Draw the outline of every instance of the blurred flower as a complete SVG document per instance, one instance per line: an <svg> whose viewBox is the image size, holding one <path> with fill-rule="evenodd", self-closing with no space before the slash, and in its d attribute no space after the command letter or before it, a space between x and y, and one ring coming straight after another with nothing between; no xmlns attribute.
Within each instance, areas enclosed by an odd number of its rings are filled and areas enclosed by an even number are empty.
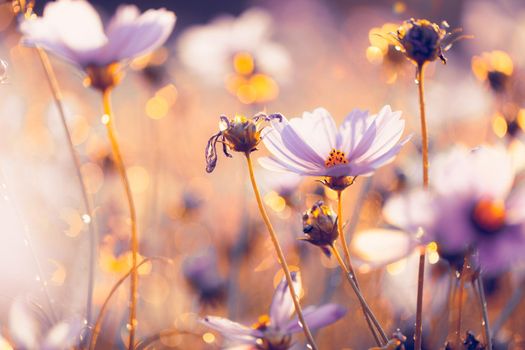
<svg viewBox="0 0 525 350"><path fill-rule="evenodd" d="M209 139L206 147L205 154L207 166L206 170L209 174L214 170L217 160L216 143L219 142L223 144L223 152L228 157L233 157L229 154L228 149L238 152L242 152L247 154L255 151L261 139L262 123L271 121L276 119L280 122L284 117L279 114L275 114L267 115L263 113L258 113L250 119L240 116L235 116L233 119L229 119L225 116L221 116L219 125L220 131Z"/></svg>
<svg viewBox="0 0 525 350"><path fill-rule="evenodd" d="M58 350L72 348L80 342L81 324L79 320L62 321L48 328L44 325L42 321L38 321L36 315L33 315L26 304L18 298L11 306L9 314L9 328L11 337L13 340L13 348L52 350ZM0 337L0 346L3 342L8 342Z"/></svg>
<svg viewBox="0 0 525 350"><path fill-rule="evenodd" d="M217 260L214 252L207 252L206 254L190 257L186 259L183 265L183 272L185 277L191 286L198 292L201 302L205 304L209 304L213 305L221 301L225 297L226 289L226 282L219 274L217 270Z"/></svg>
<svg viewBox="0 0 525 350"><path fill-rule="evenodd" d="M269 315L264 315L250 328L224 318L210 316L203 318L203 323L213 329L217 330L227 339L238 345L243 344L253 346L253 349L268 350L284 350L289 349L292 345L292 334L301 332L302 328L299 323L297 318L290 319L294 312L294 305L289 292L287 281L283 278L277 287L272 300L270 308ZM305 321L312 330L321 328L337 321L345 315L346 311L343 307L336 304L327 304L317 307L311 306L304 309L304 313ZM301 288L300 279L295 272L291 274L294 282L294 289L298 292Z"/></svg>
<svg viewBox="0 0 525 350"><path fill-rule="evenodd" d="M472 59L472 70L475 76L481 81L486 81L494 92L499 93L506 91L508 84L513 72L513 61L507 53L499 50L489 52L485 52L480 56L474 56Z"/></svg>
<svg viewBox="0 0 525 350"><path fill-rule="evenodd" d="M367 48L366 53L367 60L371 63L377 65L382 65L384 68L384 72L386 75L387 83L391 84L395 82L401 70L402 66L406 64L406 61L402 52L395 46L397 44L388 39L391 34L396 32L398 25L394 23L385 23L383 26L370 29L369 34L369 38L370 46Z"/></svg>
<svg viewBox="0 0 525 350"><path fill-rule="evenodd" d="M289 55L285 48L270 39L274 26L273 20L268 12L257 7L246 11L237 18L226 16L219 17L209 24L202 26L195 26L185 31L178 40L178 52L183 63L209 81L221 82L234 72L243 75L259 72L280 79L285 78L289 73L291 66Z"/></svg>
<svg viewBox="0 0 525 350"><path fill-rule="evenodd" d="M394 34L394 40L399 44L398 48L405 54L407 58L414 62L416 65L421 66L425 63L435 61L438 57L443 63L447 63L443 54L456 39L451 38L457 31L447 32L448 25L444 22L442 26L436 24L425 19L412 19L404 21Z"/></svg>
<svg viewBox="0 0 525 350"><path fill-rule="evenodd" d="M312 244L320 247L326 255L330 255L329 247L333 245L338 236L337 222L338 218L334 211L327 205L325 205L323 201L317 201L312 207L304 213L302 218L303 222L303 231L305 235L301 239L309 242Z"/></svg>
<svg viewBox="0 0 525 350"><path fill-rule="evenodd" d="M367 111L355 110L349 114L338 130L332 117L325 108L318 108L311 112L305 112L301 118L294 118L289 121L284 118L282 122L271 121L271 126L263 131L263 142L273 155L259 159L260 164L270 170L285 172L292 172L302 175L329 177L327 185L333 188L349 186L353 181L350 177L371 175L377 168L386 164L393 160L403 145L409 138L399 141L403 132L405 123L401 118L401 112L392 112L390 106L386 106L376 115L369 116Z"/></svg>
<svg viewBox="0 0 525 350"><path fill-rule="evenodd" d="M104 32L100 17L89 2L82 0L59 0L46 4L43 17L33 17L21 23L20 29L24 36L22 40L25 45L41 47L71 62L87 73L90 85L97 89L104 90L117 84L120 79L119 68L119 63L147 53L154 50L163 44L169 36L175 24L175 16L173 12L163 9L157 10L149 10L141 15L137 6L131 5L120 6Z"/></svg>
<svg viewBox="0 0 525 350"><path fill-rule="evenodd" d="M416 232L421 226L425 233L421 239L427 243L436 241L439 255L460 268L463 263L464 257L470 250L474 250L475 263L484 271L491 274L503 271L520 258L525 247L525 188L513 189L513 185L515 176L510 156L502 147L490 147L486 146L470 151L462 147L457 147L450 152L437 158L433 163L431 178L431 192L420 192L416 195L396 197L386 206L386 215L400 227L404 228L409 232Z"/></svg>
<svg viewBox="0 0 525 350"><path fill-rule="evenodd" d="M223 16L204 26L196 26L183 33L178 42L178 50L182 62L192 70L203 76L207 82L224 82L226 89L243 103L247 104L267 102L276 98L279 90L276 80L286 81L291 68L291 61L288 53L284 47L274 42L270 38L274 27L272 19L268 13L261 9L250 9L237 18Z"/></svg>

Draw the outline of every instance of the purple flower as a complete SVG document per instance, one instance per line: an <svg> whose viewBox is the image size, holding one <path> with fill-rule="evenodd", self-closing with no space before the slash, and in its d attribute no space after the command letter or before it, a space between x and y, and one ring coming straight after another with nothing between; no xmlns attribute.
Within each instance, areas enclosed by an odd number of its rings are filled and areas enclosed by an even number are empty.
<svg viewBox="0 0 525 350"><path fill-rule="evenodd" d="M435 241L438 245L439 254L460 268L463 262L463 258L469 251L473 252L476 264L485 272L491 274L501 272L522 256L525 245L525 188L513 188L515 175L510 156L504 148L484 146L471 151L463 147L457 147L444 155L440 156L432 163L430 191L392 199L385 207L387 216L391 222L397 222L397 226L402 227L412 232L419 226L424 229L423 242Z"/></svg>
<svg viewBox="0 0 525 350"><path fill-rule="evenodd" d="M217 259L214 251L207 251L204 254L187 258L184 262L183 267L183 273L188 282L199 294L200 301L204 304L209 304L213 305L223 300L225 295L226 282L220 275L217 269Z"/></svg>
<svg viewBox="0 0 525 350"><path fill-rule="evenodd" d="M291 172L302 175L336 177L354 177L360 175L365 176L370 175L379 167L392 161L409 138L400 141L404 128L405 123L401 118L401 112L392 112L390 106L386 106L376 115L370 116L367 111L354 110L347 117L341 126L337 129L334 120L327 110L319 107L312 112L305 112L301 118L294 118L289 121L283 118L282 122L272 121L271 126L262 131L263 142L273 155L258 160L264 167L274 171Z"/></svg>
<svg viewBox="0 0 525 350"><path fill-rule="evenodd" d="M56 54L87 71L93 81L97 72L90 72L94 67L99 68L106 67L150 52L161 46L168 38L173 29L176 19L174 13L165 9L149 10L141 14L135 5L121 5L105 29L98 14L89 2L82 0L58 0L47 4L42 17L32 18L21 22L20 29L24 36L22 40L25 45L32 46L37 46Z"/></svg>
<svg viewBox="0 0 525 350"><path fill-rule="evenodd" d="M274 349L283 350L289 349L292 344L291 338L293 333L301 332L302 330L297 318L290 319L294 312L294 305L288 289L288 285L284 277L275 291L270 308L269 315L264 315L260 317L257 323L250 328L224 318L211 316L205 317L202 322L209 327L218 331L228 340L237 345L250 345L257 349L266 350ZM338 320L344 316L346 312L345 308L336 304L326 304L318 307L310 306L303 310L305 320L311 329L318 329L328 325ZM297 292L301 288L300 281L296 273L292 273L292 278L294 282L294 287Z"/></svg>

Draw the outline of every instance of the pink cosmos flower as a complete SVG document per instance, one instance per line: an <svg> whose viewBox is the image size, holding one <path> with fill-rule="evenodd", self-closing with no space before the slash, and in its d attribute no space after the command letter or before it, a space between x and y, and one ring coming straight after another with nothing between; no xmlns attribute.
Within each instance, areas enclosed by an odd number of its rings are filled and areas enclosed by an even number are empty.
<svg viewBox="0 0 525 350"><path fill-rule="evenodd" d="M205 317L203 323L213 329L217 330L228 340L237 345L247 345L247 349L280 349L284 350L292 348L292 334L303 331L298 321L297 317L290 319L294 312L294 307L292 299L288 289L288 285L284 277L275 291L270 308L269 315L265 315L260 317L258 322L251 328L224 318L211 316ZM336 304L327 304L317 307L311 306L304 309L304 316L306 322L312 330L321 328L335 322L341 318L346 314L345 308ZM295 271L292 275L295 291L300 290L301 286L300 280Z"/></svg>
<svg viewBox="0 0 525 350"><path fill-rule="evenodd" d="M263 130L262 134L263 142L273 155L259 159L260 164L265 168L276 171L296 173L302 175L335 177L358 176L369 176L379 167L391 162L410 137L400 140L404 130L405 122L401 118L401 112L392 112L390 106L384 106L377 115L369 115L367 111L355 110L350 113L338 130L330 113L325 108L318 108L311 112L305 112L301 118L294 118L289 121L283 118L282 122L270 121L271 126Z"/></svg>
<svg viewBox="0 0 525 350"><path fill-rule="evenodd" d="M168 38L173 29L176 18L173 12L164 9L154 10L149 10L141 14L135 5L121 5L105 29L98 14L89 2L82 0L59 0L46 4L43 16L27 20L21 23L20 29L24 36L23 43L29 46L38 46L59 56L84 69L89 66L100 67L127 60L150 52L161 46Z"/></svg>

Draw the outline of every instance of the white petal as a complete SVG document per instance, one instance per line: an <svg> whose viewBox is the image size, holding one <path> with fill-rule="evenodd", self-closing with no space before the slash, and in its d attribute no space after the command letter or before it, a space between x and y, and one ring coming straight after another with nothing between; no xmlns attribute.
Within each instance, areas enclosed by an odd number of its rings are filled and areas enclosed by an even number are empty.
<svg viewBox="0 0 525 350"><path fill-rule="evenodd" d="M304 112L302 118L293 118L290 120L290 124L294 130L300 137L306 143L315 151L321 161L317 159L317 163L325 161L332 149L336 148L337 131L334 120L328 111L323 108L318 108L311 112Z"/></svg>
<svg viewBox="0 0 525 350"><path fill-rule="evenodd" d="M231 321L228 319L219 317L211 316L206 316L201 322L205 325L221 333L223 337L233 340L239 341L248 344L252 344L256 342L257 336L260 336L259 331L252 329L238 323Z"/></svg>
<svg viewBox="0 0 525 350"><path fill-rule="evenodd" d="M77 320L67 322L63 321L53 326L46 336L44 343L41 350L58 350L70 348L77 344L80 340L81 322Z"/></svg>
<svg viewBox="0 0 525 350"><path fill-rule="evenodd" d="M415 246L415 242L412 235L402 231L396 230L376 228L362 231L355 234L350 245L353 253L361 260L367 263L375 265L383 265L391 263L408 256Z"/></svg>
<svg viewBox="0 0 525 350"><path fill-rule="evenodd" d="M37 321L34 318L25 302L20 299L16 299L13 303L10 309L9 316L9 326L11 335L17 345L30 349L35 349L39 343L38 340L40 337L40 328Z"/></svg>
<svg viewBox="0 0 525 350"><path fill-rule="evenodd" d="M396 195L388 199L383 209L383 215L386 221L395 226L400 228L409 233L415 234L420 227L428 230L433 226L435 219L435 210L431 194L429 192L422 190L414 190L407 193Z"/></svg>
<svg viewBox="0 0 525 350"><path fill-rule="evenodd" d="M289 320L295 309L287 281L284 277L283 278L275 290L270 309L270 316L273 327L282 330L285 325ZM295 272L292 272L293 287L296 295L299 295L301 290L301 280L299 274Z"/></svg>
<svg viewBox="0 0 525 350"><path fill-rule="evenodd" d="M125 5L119 7L116 13L109 24L107 34L109 40L99 61L102 63L129 59L152 51L163 45L171 33L175 24L176 17L174 13L165 9L153 10L149 10L141 15L137 7L133 5Z"/></svg>

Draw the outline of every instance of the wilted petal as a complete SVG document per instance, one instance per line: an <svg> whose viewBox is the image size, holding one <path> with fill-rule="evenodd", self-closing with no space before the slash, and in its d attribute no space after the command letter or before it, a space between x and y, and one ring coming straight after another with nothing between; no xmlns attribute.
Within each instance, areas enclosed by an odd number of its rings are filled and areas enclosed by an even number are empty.
<svg viewBox="0 0 525 350"><path fill-rule="evenodd" d="M282 329L289 320L295 310L293 300L286 280L283 276L283 278L275 290L270 309L270 318L274 328ZM291 275L293 283L293 287L296 295L299 295L301 288L301 283L300 276L296 272L292 272Z"/></svg>
<svg viewBox="0 0 525 350"><path fill-rule="evenodd" d="M304 309L303 312L305 321L309 327L312 330L321 328L335 322L341 318L346 314L347 310L343 307L339 305L335 304L326 304L319 307L310 306ZM289 322L285 328L287 333L294 333L303 331L301 326L300 326L297 317L295 319Z"/></svg>
<svg viewBox="0 0 525 350"><path fill-rule="evenodd" d="M34 318L25 302L20 299L16 299L13 303L10 309L9 316L9 327L11 336L17 345L29 349L36 349L39 343L40 329L38 322Z"/></svg>
<svg viewBox="0 0 525 350"><path fill-rule="evenodd" d="M225 318L218 317L212 316L206 316L201 322L207 326L219 332L226 338L248 344L254 344L258 337L262 337L262 333L260 331L252 329L238 323L229 320Z"/></svg>

